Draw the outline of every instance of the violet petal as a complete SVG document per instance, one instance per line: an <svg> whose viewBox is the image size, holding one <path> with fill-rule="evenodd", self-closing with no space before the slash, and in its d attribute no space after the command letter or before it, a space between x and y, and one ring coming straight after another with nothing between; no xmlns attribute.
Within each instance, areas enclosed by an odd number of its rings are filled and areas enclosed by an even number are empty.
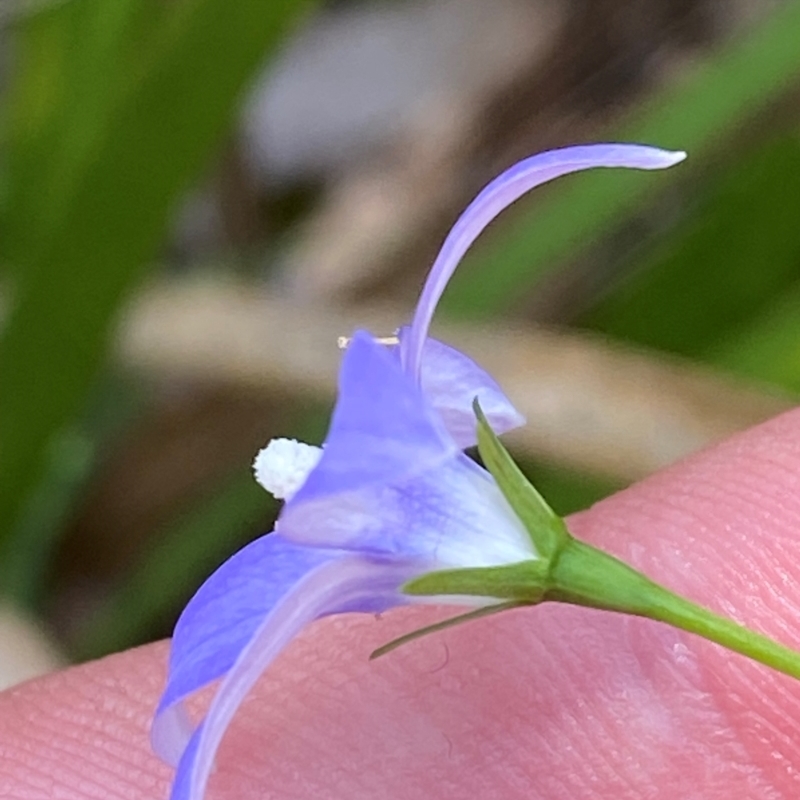
<svg viewBox="0 0 800 800"><path fill-rule="evenodd" d="M528 535L489 474L462 454L419 387L402 369L397 358L365 333L354 336L343 361L339 399L320 461L299 490L285 506L276 526L282 536L304 544L420 558L435 568L450 566L489 566L523 560L534 556Z"/></svg>
<svg viewBox="0 0 800 800"><path fill-rule="evenodd" d="M494 379L470 358L456 349L438 340L428 337L424 343L421 366L421 387L425 396L440 416L448 432L462 451L477 444L477 424L472 402L477 397L484 413L493 430L499 435L525 424L525 417L519 413ZM409 329L405 326L399 333L401 350L404 345Z"/></svg>
<svg viewBox="0 0 800 800"><path fill-rule="evenodd" d="M176 764L192 730L181 703L184 698L227 672L267 615L306 574L342 555L338 551L314 549L288 541L276 534L270 534L250 543L218 568L203 584L182 612L173 634L167 683L156 712L151 734L154 749L166 762Z"/></svg>
<svg viewBox="0 0 800 800"><path fill-rule="evenodd" d="M403 371L395 358L364 331L356 331L345 353L340 370L338 398L320 461L286 508L314 499L360 489L370 485L387 485L435 467L456 455L460 449L446 434L438 417L424 397L420 389ZM320 542L336 546L323 531L319 531Z"/></svg>
<svg viewBox="0 0 800 800"><path fill-rule="evenodd" d="M279 521L280 529L287 538L318 546L329 540L340 547L400 557L415 557L427 562L430 570L457 567L495 566L537 557L524 527L513 512L491 476L462 453L435 468L386 486L367 486L361 489L287 505Z"/></svg>
<svg viewBox="0 0 800 800"><path fill-rule="evenodd" d="M266 617L220 685L203 722L185 748L176 773L171 800L202 800L218 746L228 726L243 700L265 669L293 637L310 622L323 616L345 610L377 611L409 602L397 589L419 571L419 565L409 561L381 561L358 555L344 555L310 572L296 583Z"/></svg>

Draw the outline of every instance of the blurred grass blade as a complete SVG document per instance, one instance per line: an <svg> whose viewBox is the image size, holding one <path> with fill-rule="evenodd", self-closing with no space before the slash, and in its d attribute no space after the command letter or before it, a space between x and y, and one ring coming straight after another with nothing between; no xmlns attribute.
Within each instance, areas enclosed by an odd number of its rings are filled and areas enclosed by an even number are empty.
<svg viewBox="0 0 800 800"><path fill-rule="evenodd" d="M177 4L154 0L77 0L23 21L16 28L17 73L6 130L9 183L0 221L4 232L0 259L11 267L13 278L11 312L0 342L0 373L4 390L0 410L0 546L8 546L8 531L40 475L47 443L78 411L104 352L108 327L123 296L140 278L162 238L173 203L207 161L213 148L230 123L242 88L303 4L293 0L189 0Z"/></svg>
<svg viewBox="0 0 800 800"><path fill-rule="evenodd" d="M608 139L640 142L689 151L688 164L665 173L650 174L627 171L601 170L563 180L526 202L528 208L499 221L493 234L469 256L443 299L443 307L452 313L472 317L493 315L514 304L525 287L532 287L547 269L553 269L625 216L638 208L646 197L686 175L686 170L710 156L721 143L739 133L741 126L800 83L800 3L792 2L777 9L745 37L730 44L682 80L657 97L632 121L609 133Z"/></svg>
<svg viewBox="0 0 800 800"><path fill-rule="evenodd" d="M16 27L14 80L10 89L9 170L13 199L4 210L3 227L6 234L2 246L10 263L27 270L50 243L61 217L70 210L85 174L103 146L103 140L127 93L135 91L152 33L162 21L164 5L156 0L119 0L114 4L103 0L71 0L62 7L50 9Z"/></svg>
<svg viewBox="0 0 800 800"><path fill-rule="evenodd" d="M580 320L582 324L634 343L697 357L772 302L773 298L794 282L800 273L800 227L797 200L800 196L800 137L793 133L767 143L750 153L742 153L704 197L696 198L694 212L652 253L638 264L635 273Z"/></svg>
<svg viewBox="0 0 800 800"><path fill-rule="evenodd" d="M11 534L15 546L6 552L3 572L7 582L3 589L19 603L32 610L40 608L51 563L50 557L58 538L63 520L72 510L95 465L96 448L94 440L77 426L63 430L52 439L46 455L44 478L28 496Z"/></svg>
<svg viewBox="0 0 800 800"><path fill-rule="evenodd" d="M20 604L35 612L41 612L46 596L46 590L52 576L54 551L66 519L72 514L82 499L86 486L97 469L108 443L140 412L145 396L141 381L136 383L119 375L106 373L99 385L93 386L80 417L49 440L44 459L44 475L28 496L19 513L10 534L13 546L6 549L3 567L4 590Z"/></svg>
<svg viewBox="0 0 800 800"><path fill-rule="evenodd" d="M800 393L800 283L795 283L790 289L782 293L768 306L739 327L731 331L727 338L719 342L704 355L707 360L747 377L767 382ZM800 272L800 257L797 265Z"/></svg>

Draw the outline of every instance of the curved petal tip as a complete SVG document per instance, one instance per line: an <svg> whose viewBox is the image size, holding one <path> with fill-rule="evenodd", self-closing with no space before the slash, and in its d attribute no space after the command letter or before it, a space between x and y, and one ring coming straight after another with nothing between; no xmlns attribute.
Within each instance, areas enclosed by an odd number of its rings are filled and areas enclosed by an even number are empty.
<svg viewBox="0 0 800 800"><path fill-rule="evenodd" d="M663 151L664 155L664 167L671 167L683 161L688 157L688 153L685 151Z"/></svg>
<svg viewBox="0 0 800 800"><path fill-rule="evenodd" d="M445 240L425 283L410 327L407 346L404 350L404 365L415 379L419 380L423 347L434 311L447 284L461 259L477 237L498 214L524 194L536 187L567 174L595 168L623 168L649 170L666 169L684 160L687 154L683 151L671 151L640 144L630 144L616 142L578 145L560 148L543 152L518 162L488 184L476 197L458 219Z"/></svg>

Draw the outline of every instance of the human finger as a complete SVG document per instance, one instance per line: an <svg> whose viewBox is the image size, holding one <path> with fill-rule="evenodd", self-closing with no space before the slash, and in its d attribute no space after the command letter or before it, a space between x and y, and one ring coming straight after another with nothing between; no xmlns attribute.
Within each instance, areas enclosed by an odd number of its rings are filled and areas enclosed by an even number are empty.
<svg viewBox="0 0 800 800"><path fill-rule="evenodd" d="M800 688L794 681L704 641L650 621L584 609L547 605L511 612L417 641L377 662L366 660L372 648L441 614L441 610L406 609L376 618L348 616L319 621L283 654L255 690L226 736L211 784L211 796L338 797L445 798L462 796L543 798L701 796L705 798L795 796L800 786ZM781 417L673 467L569 520L574 533L617 554L669 587L793 646L800 643L800 410ZM159 643L18 687L0 700L0 796L18 798L71 797L166 797L170 773L148 750L147 727L163 678L166 649Z"/></svg>

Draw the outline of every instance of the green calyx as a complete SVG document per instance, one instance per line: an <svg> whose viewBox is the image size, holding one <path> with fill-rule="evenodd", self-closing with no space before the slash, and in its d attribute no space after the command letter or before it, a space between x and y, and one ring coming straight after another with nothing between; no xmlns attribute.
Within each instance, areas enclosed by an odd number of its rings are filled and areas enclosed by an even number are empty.
<svg viewBox="0 0 800 800"><path fill-rule="evenodd" d="M446 570L427 573L406 583L402 588L404 593L412 595L461 595L497 598L529 604L534 604L542 601L548 575L548 564L539 558L499 567L469 568Z"/></svg>
<svg viewBox="0 0 800 800"><path fill-rule="evenodd" d="M466 595L495 598L527 604L535 604L547 599L547 594L555 588L552 579L552 568L562 552L573 540L564 523L526 478L491 428L476 399L473 404L478 424L478 448L484 463L530 536L537 557L505 566L456 569L432 572L414 579L403 586L403 592L413 595Z"/></svg>
<svg viewBox="0 0 800 800"><path fill-rule="evenodd" d="M701 636L800 680L800 653L782 645L673 593L618 559L572 537L565 524L523 475L490 427L476 399L474 407L478 423L478 447L484 463L529 534L536 553L536 558L502 566L435 571L415 578L401 588L406 594L420 596L473 596L496 601L475 610L408 634L383 646L372 655L377 657L413 639L464 622L516 607L550 601L567 603L650 618Z"/></svg>
<svg viewBox="0 0 800 800"><path fill-rule="evenodd" d="M495 479L504 496L527 530L537 553L541 558L549 561L557 555L571 538L564 521L557 515L523 474L490 426L476 398L472 404L477 418L478 449L485 466Z"/></svg>

